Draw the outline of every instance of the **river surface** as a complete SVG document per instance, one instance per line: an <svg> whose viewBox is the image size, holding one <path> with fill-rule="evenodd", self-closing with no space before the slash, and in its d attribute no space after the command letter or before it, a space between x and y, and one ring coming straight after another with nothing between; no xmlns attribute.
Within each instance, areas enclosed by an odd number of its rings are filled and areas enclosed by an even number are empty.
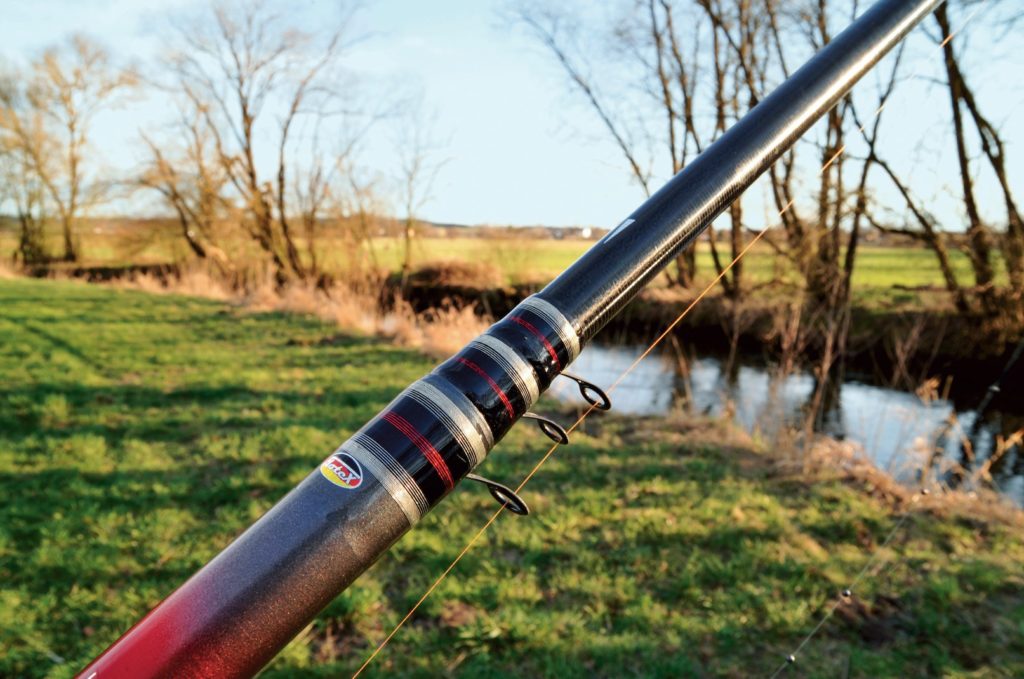
<svg viewBox="0 0 1024 679"><path fill-rule="evenodd" d="M956 463L972 469L992 456L997 437L1024 427L1024 413L1007 413L988 407L975 428L977 403L958 404L949 398L922 399L918 394L846 379L812 423L816 431L854 444L879 467L910 483L930 457L936 472L953 482L947 471ZM814 398L815 380L809 373L796 371L784 376L775 368L739 359L733 370L724 372L725 358L691 355L684 365L668 350L651 354L618 385L612 395L614 413L656 416L678 410L720 416L731 412L738 425L770 442L784 433L803 430L808 422L809 402ZM612 384L642 352L645 347L589 345L571 367L573 372L602 387ZM1024 507L1024 451L1017 447L1007 449L991 468L995 488L1018 505ZM549 392L562 401L579 400L578 391L568 380L556 380ZM970 433L972 454L965 455L963 440ZM955 424L950 428L950 415L955 415Z"/></svg>

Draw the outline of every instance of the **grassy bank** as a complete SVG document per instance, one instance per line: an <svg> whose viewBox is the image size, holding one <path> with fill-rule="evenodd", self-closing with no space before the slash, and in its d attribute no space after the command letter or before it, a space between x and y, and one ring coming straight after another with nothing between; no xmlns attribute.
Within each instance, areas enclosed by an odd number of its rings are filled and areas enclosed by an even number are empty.
<svg viewBox="0 0 1024 679"><path fill-rule="evenodd" d="M431 362L418 353L344 334L313 318L270 313L254 314L217 302L68 283L0 279L0 651L0 676L68 676L218 551ZM501 518L371 667L370 675L437 676L743 676L768 674L814 624L831 599L864 565L897 521L894 501L837 478L806 479L781 473L752 443L721 422L637 422L596 416L548 463L525 492L536 516ZM1018 526L937 511L912 513L855 594L800 655L803 676L1024 676L1024 539ZM488 517L494 502L481 488L461 488L322 614L263 676L348 676ZM510 483L522 478L544 450L546 440L530 426L516 427L485 465L484 473Z"/></svg>

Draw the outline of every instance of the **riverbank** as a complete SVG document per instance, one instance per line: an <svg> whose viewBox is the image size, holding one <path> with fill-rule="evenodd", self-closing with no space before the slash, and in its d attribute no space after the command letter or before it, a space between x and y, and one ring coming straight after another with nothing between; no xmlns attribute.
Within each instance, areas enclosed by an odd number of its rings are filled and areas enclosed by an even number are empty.
<svg viewBox="0 0 1024 679"><path fill-rule="evenodd" d="M484 676L744 676L770 673L874 555L867 573L850 598L800 653L804 676L1024 675L1024 534L1019 511L989 496L935 493L920 500L841 450L821 448L807 460L777 454L726 422L700 418L624 418L594 414L523 491L535 515L501 517L371 667L372 674ZM60 281L0 279L0 493L0 675L66 677L101 649L275 502L331 449L434 363L422 353L349 332L308 314L251 311L236 304ZM350 590L335 600L271 667L265 676L348 676L489 517L494 501L480 488L460 487ZM546 448L547 439L530 426L516 426L480 471L508 484L522 479ZM564 421L571 415L566 406L549 401L545 411ZM909 506L912 510L888 543L882 546Z"/></svg>
<svg viewBox="0 0 1024 679"><path fill-rule="evenodd" d="M930 376L952 378L963 393L979 397L1003 370L1024 334L1024 319L967 317L957 314L941 292L929 288L924 296L909 295L902 303L896 298L856 301L851 309L850 334L844 362L847 370L855 371L874 383L913 391ZM813 363L825 343L811 318L800 317L799 290L782 287L758 291L737 305L715 288L700 301L677 326L677 334L703 354L727 355L732 351L777 362L788 353L797 365ZM443 275L432 271L418 278L414 277L402 295L419 314L447 306L470 307L480 316L499 317L509 312L520 300L541 288L540 284L492 288L445 280ZM699 291L653 287L645 290L608 323L598 339L616 344L641 343L658 335L692 304ZM1019 362L1006 378L1008 383L1024 383L1024 362Z"/></svg>
<svg viewBox="0 0 1024 679"><path fill-rule="evenodd" d="M871 384L914 391L931 376L950 381L961 402L978 401L1003 371L1024 333L1024 317L966 317L956 312L944 290L932 284L921 267L919 250L907 250L908 259L917 263L908 277L915 285L864 283L854 296L844 368ZM793 303L801 298L798 288L779 281L767 286L767 272L755 267L759 287L737 305L715 287L678 325L678 335L701 354L725 356L732 352L774 363L786 355L797 364L813 365L826 343L815 323ZM520 301L543 285L518 278L506 283L500 268L459 260L427 264L414 271L402 288L397 273L371 289L358 290L363 316L395 314L425 318L441 316L452 326L452 315L459 315L461 325L473 325L468 318L476 315L481 326L509 312ZM138 285L152 291L164 286L171 291L210 295L223 299L252 300L252 290L234 290L203 270L156 262L152 264L40 267L26 272L35 277L55 276L116 285ZM660 333L690 305L699 291L652 285L608 323L598 339L619 344L644 342ZM864 277L879 276L877 269L896 266L890 247L868 255ZM1024 361L1018 362L1004 379L1007 383L1024 383ZM259 284L252 286L264 300L273 296L296 296L293 290L280 295ZM1012 393L996 394L995 408L1011 408ZM329 296L352 299L353 293L342 284ZM894 275L890 270L881 281L890 284ZM429 350L429 341L413 344Z"/></svg>

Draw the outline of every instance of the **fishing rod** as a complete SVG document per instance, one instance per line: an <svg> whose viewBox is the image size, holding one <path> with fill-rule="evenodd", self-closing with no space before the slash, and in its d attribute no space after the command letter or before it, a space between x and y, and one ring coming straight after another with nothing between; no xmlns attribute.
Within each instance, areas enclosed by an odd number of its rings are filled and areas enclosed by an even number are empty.
<svg viewBox="0 0 1024 679"><path fill-rule="evenodd" d="M569 436L558 424L528 411L557 376L571 377L592 407L610 409L610 399L595 385L564 372L588 341L684 248L691 246L705 228L897 43L939 4L940 0L880 0L552 282L397 397L238 538L126 632L80 674L86 679L165 677L245 677L255 675L328 604L464 479L483 482L498 501L519 515L530 511L512 489L471 473L520 418L535 418L548 436L565 444Z"/></svg>

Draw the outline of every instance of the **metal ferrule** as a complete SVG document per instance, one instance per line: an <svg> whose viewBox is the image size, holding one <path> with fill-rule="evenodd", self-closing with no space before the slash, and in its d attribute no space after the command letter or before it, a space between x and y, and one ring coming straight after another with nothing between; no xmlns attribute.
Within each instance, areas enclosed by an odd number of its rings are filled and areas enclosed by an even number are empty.
<svg viewBox="0 0 1024 679"><path fill-rule="evenodd" d="M520 395L525 400L527 410L539 399L539 385L533 369L514 349L493 335L485 334L470 342L469 347L481 351L502 368L503 371L511 377Z"/></svg>
<svg viewBox="0 0 1024 679"><path fill-rule="evenodd" d="M463 402L468 412L464 412L457 404L442 391L425 380L419 380L406 390L405 394L430 411L438 421L442 422L470 459L470 467L474 468L482 462L488 451L488 442L474 424L470 415L476 411ZM492 442L494 437L488 437Z"/></svg>
<svg viewBox="0 0 1024 679"><path fill-rule="evenodd" d="M370 437L364 434L358 434L341 446L336 452L348 452L375 478L380 482L406 515L410 525L415 524L431 507L421 489L406 469L399 464L392 454ZM323 465L320 472L325 473Z"/></svg>

